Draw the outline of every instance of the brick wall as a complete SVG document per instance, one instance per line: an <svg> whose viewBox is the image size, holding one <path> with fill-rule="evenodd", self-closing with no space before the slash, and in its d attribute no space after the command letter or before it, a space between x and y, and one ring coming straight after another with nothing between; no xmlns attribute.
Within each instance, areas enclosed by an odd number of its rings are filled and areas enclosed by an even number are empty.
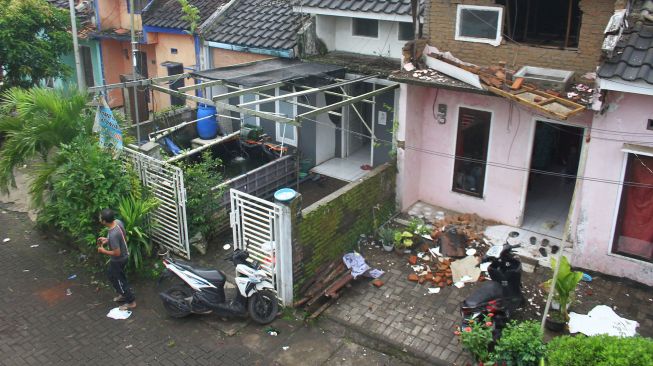
<svg viewBox="0 0 653 366"><path fill-rule="evenodd" d="M298 292L306 281L314 277L320 267L354 249L360 234L371 234L376 226L381 224L389 218L395 211L395 185L396 169L394 165L385 164L377 168L361 181L353 182L312 205L302 211L302 216L293 228L293 259L294 295L297 299L302 295Z"/></svg>
<svg viewBox="0 0 653 366"><path fill-rule="evenodd" d="M455 40L456 13L458 4L491 6L496 5L494 0L431 0L427 6L428 17L425 21L425 35L430 36L430 43L441 50L452 52L454 56L462 60L481 65L487 65L496 64L500 61L506 61L508 65L515 67L524 65L546 67L570 70L582 73L595 70L599 63L604 30L616 6L615 0L580 0L580 7L582 14L582 21L578 48L564 50L560 49L537 47L525 45L521 46L504 39L501 45L497 47L488 44L460 41Z"/></svg>

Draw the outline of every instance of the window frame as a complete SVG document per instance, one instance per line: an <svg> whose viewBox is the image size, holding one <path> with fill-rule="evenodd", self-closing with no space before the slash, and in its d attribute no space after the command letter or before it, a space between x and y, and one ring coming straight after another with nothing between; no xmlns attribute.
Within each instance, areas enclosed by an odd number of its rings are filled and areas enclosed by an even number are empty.
<svg viewBox="0 0 653 366"><path fill-rule="evenodd" d="M626 260L649 264L649 265L653 264L653 258L649 259L636 255L618 251L617 241L620 230L619 225L621 221L620 218L624 203L624 185L620 184L617 194L617 198L612 219L612 228L608 255L618 257ZM645 152L639 152L622 149L624 153L622 165L622 169L620 181L622 184L628 178L628 168L631 160L630 157L636 158L635 154L649 157L653 157L653 155Z"/></svg>
<svg viewBox="0 0 653 366"><path fill-rule="evenodd" d="M413 23L409 22L397 22L397 40L400 41L409 41L413 40L414 36L414 30ZM411 26L413 29L413 33L410 35L412 36L407 39L402 39L401 36L401 28L402 24L406 24ZM420 24L420 28L422 26L421 22Z"/></svg>
<svg viewBox="0 0 653 366"><path fill-rule="evenodd" d="M487 189L488 163L490 160L490 156L495 113L491 110L464 105L458 105L456 119L456 127L454 130L453 141L456 141L453 145L453 154L454 158L452 166L451 183L451 192L464 195L465 196L480 199L484 199ZM458 137L460 129L460 123L461 109L465 109L483 112L490 113L488 134L483 177L482 192L479 194L474 194L473 192L460 189L455 187L456 171L458 156L456 152L458 145Z"/></svg>
<svg viewBox="0 0 653 366"><path fill-rule="evenodd" d="M350 23L350 33L352 37L357 37L367 39L379 39L380 25L380 21L377 19L364 18L360 18L352 17ZM355 27L355 22L358 20L368 21L372 21L376 22L376 36L369 36L365 35L357 34L354 33Z"/></svg>
<svg viewBox="0 0 653 366"><path fill-rule="evenodd" d="M503 7L499 6L484 6L474 5L458 4L456 13L455 32L455 40L468 42L483 43L498 46L502 41L503 21ZM462 36L461 33L461 14L464 9L484 11L496 11L498 14L496 32L494 39Z"/></svg>
<svg viewBox="0 0 653 366"><path fill-rule="evenodd" d="M275 140L278 142L290 145L296 147L298 146L298 135L297 126L291 125L294 131L294 139L290 139L282 136L282 131L281 127L282 123L276 121L275 126ZM297 96L292 98L293 103L289 103L293 108L293 118L298 115ZM275 100L275 111L277 114L281 114L280 108L280 104L283 100ZM281 87L277 87L275 90L275 96L280 96ZM293 87L293 91L289 92L290 93L294 92L295 88Z"/></svg>
<svg viewBox="0 0 653 366"><path fill-rule="evenodd" d="M244 100L245 95L253 95L254 97L254 101L258 101L259 99L259 95L255 93L251 93L253 94L243 94L239 96L239 104L247 103ZM255 122L254 126L261 127L261 123L260 118L259 116L253 116L254 119L255 117ZM243 125L247 124L249 124L245 122L245 118L247 118L245 113L239 113L242 121ZM260 104L255 104L255 108L253 110L257 111L258 113ZM240 85L239 87L242 89L247 88L247 87ZM250 109L252 108L248 108L246 109Z"/></svg>

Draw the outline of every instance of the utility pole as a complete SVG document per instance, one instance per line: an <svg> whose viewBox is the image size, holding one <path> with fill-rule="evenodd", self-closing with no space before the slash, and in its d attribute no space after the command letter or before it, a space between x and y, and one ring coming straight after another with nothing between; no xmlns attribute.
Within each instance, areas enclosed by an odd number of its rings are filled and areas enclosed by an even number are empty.
<svg viewBox="0 0 653 366"><path fill-rule="evenodd" d="M72 32L73 43L74 49L74 55L76 67L77 81L78 86L79 90L83 90L86 88L84 80L84 75L82 74L82 70L81 61L79 53L78 37L77 30L74 0L69 0L69 7L71 20Z"/></svg>
<svg viewBox="0 0 653 366"><path fill-rule="evenodd" d="M132 52L133 74L133 81L137 81L137 51L136 46L134 18L135 18L134 0L129 0L130 10L131 43ZM137 88L137 84L135 82L133 89L133 103L130 104L133 109L134 107L134 114L136 126L137 141L137 145L140 150L140 143L141 139L140 128L139 114L138 107Z"/></svg>

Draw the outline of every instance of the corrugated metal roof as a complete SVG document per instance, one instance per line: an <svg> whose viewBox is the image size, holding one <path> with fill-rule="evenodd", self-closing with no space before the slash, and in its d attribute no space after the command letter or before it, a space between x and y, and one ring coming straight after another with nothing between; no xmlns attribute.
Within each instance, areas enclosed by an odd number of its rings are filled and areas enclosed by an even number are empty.
<svg viewBox="0 0 653 366"><path fill-rule="evenodd" d="M412 15L411 8L411 0L300 0L301 6L321 8L323 9L347 11L357 11L371 13L398 15ZM423 6L420 6L421 14L423 14ZM423 0L419 1L423 5Z"/></svg>
<svg viewBox="0 0 653 366"><path fill-rule="evenodd" d="M181 6L177 0L154 0L152 4L142 13L142 23L148 26L152 26L187 30L189 26L188 22L181 19L184 15L181 9ZM198 8L200 17L199 25L206 21L213 13L228 2L227 0L189 0L190 4Z"/></svg>
<svg viewBox="0 0 653 366"><path fill-rule="evenodd" d="M643 81L653 85L653 24L647 24L637 23L632 27L624 31L613 52L613 56L604 61L598 71L598 76L605 79L616 78L631 82L636 81Z"/></svg>
<svg viewBox="0 0 653 366"><path fill-rule="evenodd" d="M204 36L207 40L240 46L286 50L292 49L296 44L296 37L305 15L293 12L291 3L287 1L255 0L241 0L229 8L222 18L213 25L209 25L204 32Z"/></svg>

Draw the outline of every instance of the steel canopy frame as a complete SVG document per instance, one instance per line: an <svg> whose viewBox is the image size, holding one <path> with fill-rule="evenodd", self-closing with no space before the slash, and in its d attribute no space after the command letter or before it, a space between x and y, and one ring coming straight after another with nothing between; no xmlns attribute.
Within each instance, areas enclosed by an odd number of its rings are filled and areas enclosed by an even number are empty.
<svg viewBox="0 0 653 366"><path fill-rule="evenodd" d="M164 77L113 84L89 88L89 92L97 93L119 88L138 86L148 86L153 90L189 100L242 114L254 116L280 123L297 126L301 126L301 120L325 113L340 115L340 113L332 112L333 110L362 101L373 104L375 102L367 99L400 87L397 83L357 96L349 96L346 92L338 93L330 90L338 88L344 91L344 87L377 77L379 75L371 75L349 80L338 80L334 83L318 87L312 87L301 85L295 85L289 82L277 82L246 88L240 88L229 84L222 80L212 80L205 83L197 84L174 90L157 84L183 78L192 78L192 74L184 73ZM270 112L264 112L245 107L269 103L322 92L341 97L345 100L322 107L303 105L308 108L315 108L310 111L290 118ZM236 90L218 95L210 99L186 93L188 91L214 86L223 85ZM275 96L269 96L260 92L280 87L285 84L289 84L304 89L296 92ZM267 97L266 98L244 103L233 105L226 102L230 98L240 96L249 93Z"/></svg>

